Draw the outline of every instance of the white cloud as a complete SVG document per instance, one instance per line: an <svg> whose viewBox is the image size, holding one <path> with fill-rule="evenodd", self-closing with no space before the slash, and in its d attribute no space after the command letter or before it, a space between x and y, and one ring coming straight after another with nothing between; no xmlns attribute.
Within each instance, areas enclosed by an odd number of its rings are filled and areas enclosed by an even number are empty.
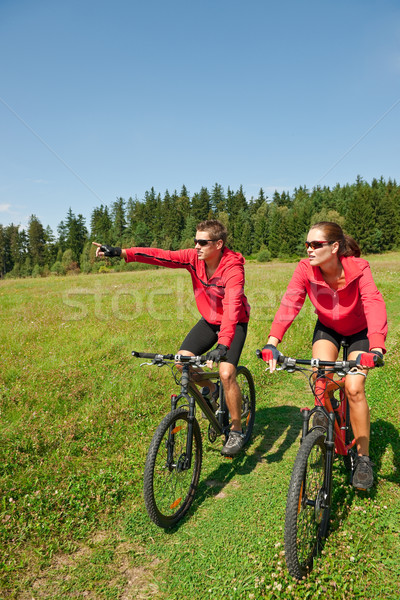
<svg viewBox="0 0 400 600"><path fill-rule="evenodd" d="M11 205L9 204L0 204L0 212L10 213L11 211Z"/></svg>

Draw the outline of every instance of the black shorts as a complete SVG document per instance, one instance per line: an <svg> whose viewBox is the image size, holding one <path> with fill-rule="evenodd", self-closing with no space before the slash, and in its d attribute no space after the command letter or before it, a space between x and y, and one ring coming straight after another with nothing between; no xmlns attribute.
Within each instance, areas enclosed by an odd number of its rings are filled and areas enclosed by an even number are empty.
<svg viewBox="0 0 400 600"><path fill-rule="evenodd" d="M369 341L367 335L368 330L366 328L361 331L351 335L345 336L332 329L324 326L318 319L314 329L313 340L313 344L317 341L322 339L324 340L328 340L334 344L339 352L341 345L341 341L344 340L349 344L348 350L348 354L355 351L365 352L369 352Z"/></svg>
<svg viewBox="0 0 400 600"><path fill-rule="evenodd" d="M187 335L180 347L181 350L185 350L197 355L201 355L207 352L217 343L220 326L208 323L203 317L198 322ZM226 362L230 363L237 366L239 361L243 346L246 338L248 323L237 323L235 334L230 347L227 352Z"/></svg>

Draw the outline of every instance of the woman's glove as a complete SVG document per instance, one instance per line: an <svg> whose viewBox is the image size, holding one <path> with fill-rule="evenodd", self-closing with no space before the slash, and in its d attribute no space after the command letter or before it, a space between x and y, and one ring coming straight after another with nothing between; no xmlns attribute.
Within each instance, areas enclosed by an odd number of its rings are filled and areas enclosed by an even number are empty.
<svg viewBox="0 0 400 600"><path fill-rule="evenodd" d="M382 353L375 350L371 352L365 353L360 353L356 360L356 365L370 368L379 367L384 365L383 357Z"/></svg>
<svg viewBox="0 0 400 600"><path fill-rule="evenodd" d="M281 354L281 353L275 346L271 344L266 344L262 350L262 358L265 362L269 362L271 360L278 360L278 358Z"/></svg>

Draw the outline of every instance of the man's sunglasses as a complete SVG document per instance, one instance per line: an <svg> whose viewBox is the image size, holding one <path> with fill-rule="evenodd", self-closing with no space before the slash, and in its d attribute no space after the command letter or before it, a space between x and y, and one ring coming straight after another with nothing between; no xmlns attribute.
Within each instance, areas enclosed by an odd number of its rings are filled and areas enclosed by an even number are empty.
<svg viewBox="0 0 400 600"><path fill-rule="evenodd" d="M318 249L324 246L325 245L330 245L334 243L335 242L329 241L310 241L312 242L305 241L305 245L307 249L310 248L313 250Z"/></svg>
<svg viewBox="0 0 400 600"><path fill-rule="evenodd" d="M219 240L214 240L196 239L195 237L194 241L194 245L199 245L202 247L203 247L212 242L218 241Z"/></svg>

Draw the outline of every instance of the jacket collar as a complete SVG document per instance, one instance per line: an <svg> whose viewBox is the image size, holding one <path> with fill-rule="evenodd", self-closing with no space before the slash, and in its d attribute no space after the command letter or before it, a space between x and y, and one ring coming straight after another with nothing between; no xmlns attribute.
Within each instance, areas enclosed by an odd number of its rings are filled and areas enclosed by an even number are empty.
<svg viewBox="0 0 400 600"><path fill-rule="evenodd" d="M340 258L344 270L345 276L345 287L350 283L361 276L362 272L354 257L344 257L344 256ZM329 287L323 278L321 271L319 267L314 267L308 264L308 275L311 282L328 287Z"/></svg>

